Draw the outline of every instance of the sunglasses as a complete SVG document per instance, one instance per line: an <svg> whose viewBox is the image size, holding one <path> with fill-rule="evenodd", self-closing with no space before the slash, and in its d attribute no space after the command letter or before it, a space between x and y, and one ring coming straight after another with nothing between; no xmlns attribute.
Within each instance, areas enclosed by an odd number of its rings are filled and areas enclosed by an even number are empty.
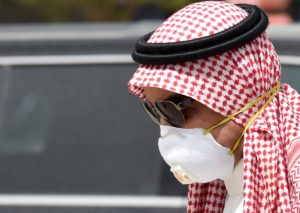
<svg viewBox="0 0 300 213"><path fill-rule="evenodd" d="M170 124L175 127L180 127L185 123L186 119L182 111L195 102L195 100L191 98L182 95L178 96L179 95L175 96L172 97L178 100L177 101L165 100L158 101L154 103L154 105L149 102L145 101L141 101L141 104L143 108L149 116L156 124L160 125L160 120L163 119L167 121ZM178 99L182 99L179 102ZM173 98L168 98L171 99Z"/></svg>

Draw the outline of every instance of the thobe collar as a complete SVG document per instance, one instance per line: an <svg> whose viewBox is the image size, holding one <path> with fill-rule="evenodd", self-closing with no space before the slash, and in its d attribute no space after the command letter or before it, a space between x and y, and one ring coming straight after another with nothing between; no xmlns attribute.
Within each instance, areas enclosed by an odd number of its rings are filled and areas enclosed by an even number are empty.
<svg viewBox="0 0 300 213"><path fill-rule="evenodd" d="M224 181L226 189L229 195L230 196L231 196L243 193L243 159L241 159L235 167L233 171L232 175L229 179L225 180Z"/></svg>

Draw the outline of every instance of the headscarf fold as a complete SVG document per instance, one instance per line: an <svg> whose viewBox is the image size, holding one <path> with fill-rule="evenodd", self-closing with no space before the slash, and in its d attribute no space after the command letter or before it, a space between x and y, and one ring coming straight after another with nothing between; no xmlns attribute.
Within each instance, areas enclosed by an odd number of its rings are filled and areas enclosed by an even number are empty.
<svg viewBox="0 0 300 213"><path fill-rule="evenodd" d="M188 96L200 102L216 112L226 117L235 112L271 89L280 81L281 71L280 63L276 51L265 32L246 44L227 52L215 56L179 64L159 65L140 65L128 84L129 90L140 98L144 99L143 86L156 87ZM297 212L300 208L300 95L287 84L282 84L281 88L262 113L247 130L244 136L243 158L244 164L244 212ZM155 31L148 41L150 43L162 43L184 41L212 35L236 25L248 15L246 11L235 5L219 1L207 1L189 5L171 16ZM188 204L187 213L222 212L227 192L221 179L204 184L196 183L188 185ZM269 97L267 97L231 120L244 127L249 119L260 109Z"/></svg>

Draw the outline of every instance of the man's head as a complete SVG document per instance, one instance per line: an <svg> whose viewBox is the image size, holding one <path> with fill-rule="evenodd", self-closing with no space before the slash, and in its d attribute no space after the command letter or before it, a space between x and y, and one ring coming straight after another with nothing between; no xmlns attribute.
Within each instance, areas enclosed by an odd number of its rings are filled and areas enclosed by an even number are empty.
<svg viewBox="0 0 300 213"><path fill-rule="evenodd" d="M225 52L208 57L184 62L158 65L141 64L128 84L130 92L137 95L142 99L153 103L159 99L163 100L173 93L177 93L191 98L195 100L195 106L192 106L191 117L186 119L186 122L183 128L191 128L195 127L208 128L241 109L246 105L252 102L275 86L278 82L280 78L280 66L278 58L274 48L267 36L263 31L259 36L244 44ZM166 44L191 41L197 39L210 37L227 31L231 28L238 26L249 16L248 12L238 6L218 1L208 1L189 5L171 16L152 34L147 43L158 44ZM250 119L262 106L266 102L267 98L258 101L242 113L236 115L228 122L222 126L215 128L212 132L215 138L219 142L227 147L231 146L235 138L239 135ZM212 40L210 46L214 45Z"/></svg>

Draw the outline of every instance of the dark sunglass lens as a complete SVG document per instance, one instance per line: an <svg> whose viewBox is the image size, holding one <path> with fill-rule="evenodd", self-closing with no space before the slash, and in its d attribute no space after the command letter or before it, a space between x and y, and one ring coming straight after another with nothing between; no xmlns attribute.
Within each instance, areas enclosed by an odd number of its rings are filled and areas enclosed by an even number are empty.
<svg viewBox="0 0 300 213"><path fill-rule="evenodd" d="M158 113L153 111L152 107L146 102L143 102L142 100L141 104L143 108L149 116L156 124L160 124L160 121Z"/></svg>
<svg viewBox="0 0 300 213"><path fill-rule="evenodd" d="M169 123L177 127L179 127L183 125L185 121L185 119L181 111L176 108L175 104L170 101L161 101L156 103L156 107L159 109L160 113L162 113Z"/></svg>

